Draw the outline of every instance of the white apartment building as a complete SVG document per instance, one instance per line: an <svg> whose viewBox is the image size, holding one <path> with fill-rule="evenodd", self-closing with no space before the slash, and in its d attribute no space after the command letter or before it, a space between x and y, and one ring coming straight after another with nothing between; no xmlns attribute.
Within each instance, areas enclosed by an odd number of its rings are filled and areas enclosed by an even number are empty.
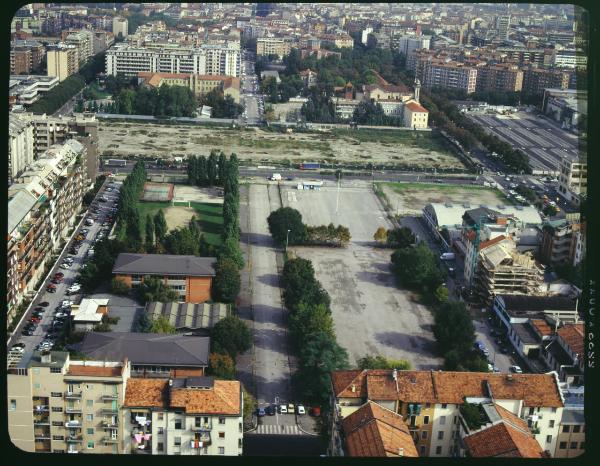
<svg viewBox="0 0 600 466"><path fill-rule="evenodd" d="M281 59L285 56L289 54L291 49L291 40L287 38L275 37L261 37L256 40L257 55L260 56L277 55Z"/></svg>
<svg viewBox="0 0 600 466"><path fill-rule="evenodd" d="M572 49L563 49L561 50L555 50L553 58L553 63L556 67L579 68L585 69L587 66L588 57L582 50Z"/></svg>
<svg viewBox="0 0 600 466"><path fill-rule="evenodd" d="M33 162L34 156L34 137L33 126L31 122L19 120L12 113L9 117L9 136L8 159L8 178L10 183L15 176L23 171L27 166Z"/></svg>
<svg viewBox="0 0 600 466"><path fill-rule="evenodd" d="M354 370L332 372L332 395L333 417L330 451L336 451L341 443L339 432L340 421L355 411L367 401L372 401L401 415L407 424L420 456L442 457L460 456L464 453L460 443L461 419L461 406L466 403L480 404L492 401L525 421L543 451L554 453L564 406L564 399L559 387L558 375L554 372L546 374L513 374L435 371Z"/></svg>
<svg viewBox="0 0 600 466"><path fill-rule="evenodd" d="M584 158L583 160L564 157L561 161L559 168L559 181L558 192L568 201L579 205L582 195L586 195L587 191L587 162Z"/></svg>
<svg viewBox="0 0 600 466"><path fill-rule="evenodd" d="M77 48L79 64L81 67L94 53L94 33L90 30L81 30L70 34L66 37L65 42L66 44L75 46Z"/></svg>
<svg viewBox="0 0 600 466"><path fill-rule="evenodd" d="M240 381L215 380L211 377L187 377L172 379L132 379L128 381L123 412L125 452L164 455L191 455L238 456L242 454L243 444L243 399Z"/></svg>
<svg viewBox="0 0 600 466"><path fill-rule="evenodd" d="M118 44L106 52L106 75L114 75L122 73L128 76L136 76L140 72L193 74L208 75L222 75L240 77L241 55L238 44L230 43L226 45L205 44L196 49L188 48L179 48L171 50L159 49L152 49L141 47L133 47L126 44Z"/></svg>
<svg viewBox="0 0 600 466"><path fill-rule="evenodd" d="M477 79L477 68L466 67L456 63L429 63L425 63L423 74L423 85L428 88L437 87L462 89L469 93L475 92Z"/></svg>
<svg viewBox="0 0 600 466"><path fill-rule="evenodd" d="M402 54L407 57L411 54L416 50L425 49L430 49L431 41L431 36L420 36L402 35L400 36L396 36L396 40L398 41L398 52Z"/></svg>
<svg viewBox="0 0 600 466"><path fill-rule="evenodd" d="M114 17L112 21L112 31L115 38L119 38L118 37L120 33L124 39L128 36L128 21L126 18L118 17Z"/></svg>
<svg viewBox="0 0 600 466"><path fill-rule="evenodd" d="M55 46L47 49L47 75L49 76L58 77L59 81L61 82L79 70L79 65L80 63L78 47L71 45L66 45L62 44L59 46Z"/></svg>

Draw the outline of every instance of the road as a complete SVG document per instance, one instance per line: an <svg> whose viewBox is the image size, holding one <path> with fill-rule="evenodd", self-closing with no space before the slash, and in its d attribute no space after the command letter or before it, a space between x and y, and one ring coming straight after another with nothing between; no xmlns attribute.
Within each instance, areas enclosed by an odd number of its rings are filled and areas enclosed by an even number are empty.
<svg viewBox="0 0 600 466"><path fill-rule="evenodd" d="M72 239L68 246L58 259L51 271L49 278L44 284L36 300L32 303L18 326L8 342L9 347L18 342L26 343L25 350L21 359L21 364L26 364L36 347L45 337L47 332L51 329L56 307L64 300L76 301L77 295L67 296L66 291L69 286L74 283L84 262L88 250L92 245L96 236L102 228L101 223L112 204L118 197L118 191L104 192L108 182L97 193L96 200L103 194L108 198L108 203L97 202L100 212L96 221L90 226L82 226L89 230L76 255L71 255L75 261L70 268L66 269L59 268L69 251ZM45 310L41 321L32 336L25 336L21 334L23 327L31 317L34 308L45 301L49 303ZM65 275L62 284L56 284L56 293L50 293L45 290L54 274L60 271ZM114 186L120 186L121 182L115 182Z"/></svg>
<svg viewBox="0 0 600 466"><path fill-rule="evenodd" d="M291 401L290 368L287 347L287 335L285 321L285 310L282 305L276 257L276 247L269 233L266 219L271 212L280 206L277 190L275 186L257 185L253 184L249 186L248 223L241 225L244 236L249 241L249 255L247 267L252 285L250 304L254 321L253 326L254 345L252 358L255 392L259 406L264 406L276 401L285 402ZM278 416L267 417L273 423L285 425L295 425L294 416ZM242 371L250 371L249 367L237 367ZM240 314L245 313L246 309L241 308Z"/></svg>
<svg viewBox="0 0 600 466"><path fill-rule="evenodd" d="M60 108L55 112L54 112L53 116L70 115L73 111L75 105L77 101L81 95L85 87L70 99Z"/></svg>
<svg viewBox="0 0 600 466"><path fill-rule="evenodd" d="M262 121L262 115L264 108L261 110L260 106L264 105L264 100L261 96L257 94L258 90L258 78L255 73L254 66L254 62L249 52L244 52L242 62L242 76L241 87L242 99L245 110L239 122L248 125L259 125Z"/></svg>

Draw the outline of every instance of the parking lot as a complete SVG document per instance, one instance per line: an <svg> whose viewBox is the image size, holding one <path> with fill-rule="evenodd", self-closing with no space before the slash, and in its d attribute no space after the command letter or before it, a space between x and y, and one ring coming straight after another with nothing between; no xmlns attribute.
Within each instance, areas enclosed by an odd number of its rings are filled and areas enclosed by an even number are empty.
<svg viewBox="0 0 600 466"><path fill-rule="evenodd" d="M350 229L352 239L347 248L301 247L290 248L299 256L312 261L317 277L331 296L331 305L338 343L348 351L351 364L355 364L358 359L367 355L381 355L391 358L409 360L415 369L440 369L443 361L435 355L435 340L432 333L433 318L429 309L417 302L412 293L398 288L389 267L392 250L374 248L373 234L379 226L392 228L380 204L368 183L355 181L350 185L342 184L339 194L334 182L327 182L321 190L297 190L289 186L282 186L283 205L298 209L302 214L304 223L311 225L342 224Z"/></svg>
<svg viewBox="0 0 600 466"><path fill-rule="evenodd" d="M70 306L68 302L77 303L81 300L80 288L76 287L76 279L82 266L92 255L90 251L97 240L107 235L113 224L108 220L110 215L114 216L115 203L118 198L118 194L121 183L108 179L100 190L82 222L82 227L73 234L73 238L58 259L37 297L28 310L9 341L9 347L19 342L23 348L18 359L13 358L14 366L19 367L26 364L35 349L52 349L61 332L70 314ZM30 334L24 334L26 325L32 328ZM73 293L67 293L70 287ZM104 197L106 201L100 200Z"/></svg>
<svg viewBox="0 0 600 466"><path fill-rule="evenodd" d="M499 115L468 114L468 116L479 124L487 131L495 135L515 148L528 155L534 174L539 173L557 174L560 160L565 157L575 158L579 157L579 142L577 136L566 131L559 126L544 118L521 112L509 116Z"/></svg>

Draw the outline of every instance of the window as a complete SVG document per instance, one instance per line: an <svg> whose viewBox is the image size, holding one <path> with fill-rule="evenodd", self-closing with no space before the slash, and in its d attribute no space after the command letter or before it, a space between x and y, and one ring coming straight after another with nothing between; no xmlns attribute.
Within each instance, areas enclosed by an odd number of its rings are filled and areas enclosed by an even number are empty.
<svg viewBox="0 0 600 466"><path fill-rule="evenodd" d="M551 443L552 441L552 435L547 435L546 439L546 443Z"/></svg>
<svg viewBox="0 0 600 466"><path fill-rule="evenodd" d="M62 441L64 440L64 436L57 435L53 435L52 438L53 440Z"/></svg>
<svg viewBox="0 0 600 466"><path fill-rule="evenodd" d="M220 438L225 438L225 432L220 432L218 433L219 437Z"/></svg>
<svg viewBox="0 0 600 466"><path fill-rule="evenodd" d="M556 413L557 412L557 408L555 407L553 407L551 412L554 413Z"/></svg>
<svg viewBox="0 0 600 466"><path fill-rule="evenodd" d="M447 404L445 403L443 403L442 406L443 409L446 409L447 408Z"/></svg>
<svg viewBox="0 0 600 466"><path fill-rule="evenodd" d="M157 430L157 434L160 435L164 434L164 428L162 427L158 427Z"/></svg>
<svg viewBox="0 0 600 466"><path fill-rule="evenodd" d="M581 426L579 425L574 425L572 431L574 433L579 433L581 429Z"/></svg>
<svg viewBox="0 0 600 466"><path fill-rule="evenodd" d="M63 408L61 407L52 407L52 412L63 412Z"/></svg>
<svg viewBox="0 0 600 466"><path fill-rule="evenodd" d="M438 440L443 440L444 436L444 431L438 431Z"/></svg>
<svg viewBox="0 0 600 466"><path fill-rule="evenodd" d="M446 423L446 416L440 416L440 420L439 421L440 425L445 425Z"/></svg>
<svg viewBox="0 0 600 466"><path fill-rule="evenodd" d="M94 449L94 443L95 442L91 441L87 443L87 448L90 449Z"/></svg>
<svg viewBox="0 0 600 466"><path fill-rule="evenodd" d="M219 447L218 449L218 453L222 455L226 454L225 453L225 448L223 447Z"/></svg>
<svg viewBox="0 0 600 466"><path fill-rule="evenodd" d="M93 400L86 400L86 406L89 407L93 407Z"/></svg>
<svg viewBox="0 0 600 466"><path fill-rule="evenodd" d="M431 403L426 403L425 406L426 410L428 407L429 409L431 405L429 404Z"/></svg>
<svg viewBox="0 0 600 466"><path fill-rule="evenodd" d="M426 415L425 417L424 415L424 424L429 424L429 419L430 417Z"/></svg>
<svg viewBox="0 0 600 466"><path fill-rule="evenodd" d="M87 435L93 435L94 433L94 428L88 428L86 429Z"/></svg>
<svg viewBox="0 0 600 466"><path fill-rule="evenodd" d="M86 417L86 421L93 421L93 414L87 414Z"/></svg>
<svg viewBox="0 0 600 466"><path fill-rule="evenodd" d="M425 455L426 448L425 446L421 446L420 449L420 455L423 456Z"/></svg>
<svg viewBox="0 0 600 466"><path fill-rule="evenodd" d="M162 451L160 452L164 451L164 446L163 442L158 442L157 445L157 451Z"/></svg>
<svg viewBox="0 0 600 466"><path fill-rule="evenodd" d="M456 416L454 416L453 420L453 424L455 424L455 426L458 422L458 417Z"/></svg>
<svg viewBox="0 0 600 466"><path fill-rule="evenodd" d="M181 430L182 428L182 423L181 419L175 419L174 423L175 425L175 429L177 430Z"/></svg>
<svg viewBox="0 0 600 466"><path fill-rule="evenodd" d="M34 389L40 389L41 385L38 383L34 383L33 385Z"/></svg>
<svg viewBox="0 0 600 466"><path fill-rule="evenodd" d="M203 454L208 454L208 449L207 447L203 447Z"/></svg>
<svg viewBox="0 0 600 466"><path fill-rule="evenodd" d="M567 442L560 442L559 447L559 449L563 449L563 450L567 448Z"/></svg>
<svg viewBox="0 0 600 466"><path fill-rule="evenodd" d="M52 367L51 369L50 367L50 372L53 373L62 373L62 368L58 367Z"/></svg>
<svg viewBox="0 0 600 466"><path fill-rule="evenodd" d="M529 415L533 415L534 413L535 408L534 407L530 407L529 410Z"/></svg>
<svg viewBox="0 0 600 466"><path fill-rule="evenodd" d="M63 426L63 422L61 421L52 421L52 426L59 427Z"/></svg>
<svg viewBox="0 0 600 466"><path fill-rule="evenodd" d="M54 452L52 453L56 453L63 454L65 453L65 450L61 450L57 449L52 451Z"/></svg>
<svg viewBox="0 0 600 466"><path fill-rule="evenodd" d="M565 433L569 433L570 431L570 426L568 425L563 425L563 427L562 432Z"/></svg>
<svg viewBox="0 0 600 466"><path fill-rule="evenodd" d="M181 437L175 437L174 440L174 446L181 446Z"/></svg>
<svg viewBox="0 0 600 466"><path fill-rule="evenodd" d="M421 439L423 440L427 439L427 436L428 432L426 431L422 431L421 434Z"/></svg>
<svg viewBox="0 0 600 466"><path fill-rule="evenodd" d="M55 397L58 398L62 397L62 392L51 392L51 397Z"/></svg>
<svg viewBox="0 0 600 466"><path fill-rule="evenodd" d="M549 428L553 428L555 424L555 421L554 420L550 420L549 423Z"/></svg>
<svg viewBox="0 0 600 466"><path fill-rule="evenodd" d="M442 453L442 446L437 446L435 451L436 455L441 455Z"/></svg>
<svg viewBox="0 0 600 466"><path fill-rule="evenodd" d="M219 424L225 424L225 418L223 417L219 417Z"/></svg>
<svg viewBox="0 0 600 466"><path fill-rule="evenodd" d="M163 421L164 417L164 414L161 412L157 414L157 420L159 421Z"/></svg>
<svg viewBox="0 0 600 466"><path fill-rule="evenodd" d="M15 409L16 411L16 401L15 399L11 399L10 402L10 410L14 411Z"/></svg>
<svg viewBox="0 0 600 466"><path fill-rule="evenodd" d="M86 384L86 389L89 390L93 389L94 385L93 387L93 384Z"/></svg>

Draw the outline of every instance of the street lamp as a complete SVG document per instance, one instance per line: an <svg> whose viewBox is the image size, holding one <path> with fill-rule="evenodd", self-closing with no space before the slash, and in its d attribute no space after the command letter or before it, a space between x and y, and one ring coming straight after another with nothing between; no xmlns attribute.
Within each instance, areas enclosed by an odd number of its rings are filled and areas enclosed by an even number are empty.
<svg viewBox="0 0 600 466"><path fill-rule="evenodd" d="M289 238L289 234L291 230L289 229L287 230L286 239L286 243L285 252L287 253L288 244Z"/></svg>

